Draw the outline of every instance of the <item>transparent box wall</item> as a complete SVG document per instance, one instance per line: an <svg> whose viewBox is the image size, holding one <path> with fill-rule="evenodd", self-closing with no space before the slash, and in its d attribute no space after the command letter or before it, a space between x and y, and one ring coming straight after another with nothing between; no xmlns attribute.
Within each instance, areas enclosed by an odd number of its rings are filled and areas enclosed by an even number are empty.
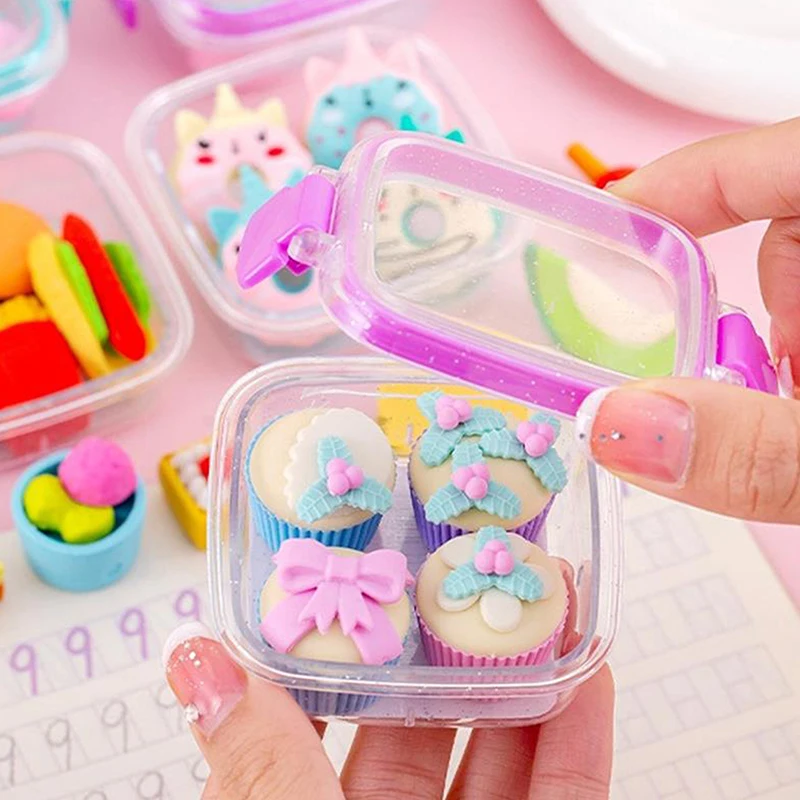
<svg viewBox="0 0 800 800"><path fill-rule="evenodd" d="M424 663L415 624L398 665L377 667L306 660L276 653L260 638L257 598L273 566L270 552L251 524L243 467L248 446L263 426L280 415L308 407L355 407L379 421L388 433L399 459L394 503L368 550L385 546L404 551L415 574L425 557L425 548L415 526L408 491L405 453L422 428L407 425L418 393L449 385L433 375L381 359L353 357L344 359L292 359L252 371L229 391L218 412L214 433L209 524L210 575L214 622L217 632L236 657L249 671L299 691L363 694L377 699L357 716L359 722L411 725L521 725L541 721L562 709L577 686L600 668L615 636L620 595L621 546L617 483L583 459L572 442L572 423L567 419L557 448L566 461L570 483L555 502L546 527L547 552L566 561L575 575L568 626L573 632L573 648L553 662L536 667L480 669L431 667Z"/></svg>
<svg viewBox="0 0 800 800"><path fill-rule="evenodd" d="M138 409L132 401L177 364L189 348L193 330L192 314L165 252L140 206L109 159L92 145L80 140L48 134L27 134L0 139L0 195L1 201L24 206L42 217L58 237L65 214L72 213L85 217L102 241L121 241L130 244L137 258L138 265L151 291L153 303L150 327L158 345L144 359L104 376L38 399L0 410L0 466L10 466L67 444L70 440L88 433L105 431L131 420Z"/></svg>

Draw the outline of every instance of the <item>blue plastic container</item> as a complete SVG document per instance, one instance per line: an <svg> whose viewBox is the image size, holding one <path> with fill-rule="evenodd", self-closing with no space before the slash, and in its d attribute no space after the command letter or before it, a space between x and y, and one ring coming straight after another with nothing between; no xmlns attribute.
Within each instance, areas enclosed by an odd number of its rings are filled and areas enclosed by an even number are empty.
<svg viewBox="0 0 800 800"><path fill-rule="evenodd" d="M63 450L35 462L17 480L12 495L12 515L28 561L34 572L45 582L59 589L75 592L87 592L104 588L116 582L126 575L135 563L140 547L147 503L144 484L139 479L135 494L126 502L114 508L119 523L113 532L101 540L85 545L68 544L40 530L29 521L23 506L24 490L33 479L42 474L56 474L59 465L69 451Z"/></svg>

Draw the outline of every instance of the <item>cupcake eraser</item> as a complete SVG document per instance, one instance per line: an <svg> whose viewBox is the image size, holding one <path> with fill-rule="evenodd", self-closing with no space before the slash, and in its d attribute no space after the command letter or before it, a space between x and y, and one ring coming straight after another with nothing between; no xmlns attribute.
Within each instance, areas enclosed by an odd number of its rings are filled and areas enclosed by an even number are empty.
<svg viewBox="0 0 800 800"><path fill-rule="evenodd" d="M213 114L208 119L193 110L178 111L174 121L177 151L172 172L173 179L184 206L193 218L204 215L209 207L228 204L238 200L237 174L241 167L248 165L258 173L273 192L285 186L295 171L307 172L311 165L311 157L290 129L284 105L279 99L268 99L255 109L245 108L231 84L224 83L217 86Z"/></svg>
<svg viewBox="0 0 800 800"><path fill-rule="evenodd" d="M129 457L123 449L113 442L96 437L88 437L75 446L58 467L58 477L71 498L77 502L89 506L115 506L125 501L135 492L137 481L135 470Z"/></svg>
<svg viewBox="0 0 800 800"><path fill-rule="evenodd" d="M274 193L252 167L245 165L238 171L242 194L242 205L237 209L226 207L212 207L207 214L208 226L218 246L218 260L225 276L250 302L264 309L276 312L294 313L319 306L320 298L313 269L298 274L287 268L280 269L268 279L245 291L239 286L236 274L239 251L246 226L253 214L261 208ZM298 169L288 177L287 185L293 186L302 179L305 173Z"/></svg>
<svg viewBox="0 0 800 800"><path fill-rule="evenodd" d="M390 47L383 58L376 53L363 30L351 27L348 31L343 60L339 63L318 57L310 57L305 67L306 87L311 98L306 139L315 162L337 169L347 153L358 141L376 133L400 129L404 120L416 130L439 135L441 113L433 90L424 81L417 51L412 40L401 40Z"/></svg>
<svg viewBox="0 0 800 800"><path fill-rule="evenodd" d="M427 558L417 578L416 603L423 646L428 661L435 665L460 666L506 666L539 664L551 657L566 622L568 606L567 586L557 560L546 555L540 548L521 537L496 526L487 526L473 533L450 540Z"/></svg>
<svg viewBox="0 0 800 800"><path fill-rule="evenodd" d="M274 558L276 569L265 585L261 600L262 621L259 629L267 643L278 652L319 660L380 665L395 661L402 653L411 618L406 588L413 583L413 577L408 573L406 556L396 550L380 549L366 554L341 548L330 548L312 539L295 539L284 542Z"/></svg>
<svg viewBox="0 0 800 800"><path fill-rule="evenodd" d="M282 541L291 538L314 538L327 545L363 550L374 535L383 515L391 505L396 472L393 451L380 427L362 411L346 408L315 408L287 414L268 424L255 438L248 452L245 475L248 483L251 510L256 528L275 553Z"/></svg>

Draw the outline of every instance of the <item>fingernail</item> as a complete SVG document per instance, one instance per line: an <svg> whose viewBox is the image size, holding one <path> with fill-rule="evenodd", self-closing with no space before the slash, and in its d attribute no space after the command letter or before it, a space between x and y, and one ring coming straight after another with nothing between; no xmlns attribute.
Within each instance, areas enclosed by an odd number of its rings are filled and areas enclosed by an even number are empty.
<svg viewBox="0 0 800 800"><path fill-rule="evenodd" d="M782 391L788 398L795 398L795 390L793 374L791 362L788 355L780 359L777 363L776 371L779 385Z"/></svg>
<svg viewBox="0 0 800 800"><path fill-rule="evenodd" d="M692 452L694 428L692 411L684 402L661 393L634 389L604 389L591 393L578 410L576 422L576 434L580 447L599 464L617 474L634 476L663 483L679 485L684 481Z"/></svg>
<svg viewBox="0 0 800 800"><path fill-rule="evenodd" d="M211 737L243 698L248 683L243 669L231 659L221 644L213 639L211 632L200 623L189 623L177 629L168 639L164 649L165 670L170 687L184 710L187 722L194 725L207 737Z"/></svg>

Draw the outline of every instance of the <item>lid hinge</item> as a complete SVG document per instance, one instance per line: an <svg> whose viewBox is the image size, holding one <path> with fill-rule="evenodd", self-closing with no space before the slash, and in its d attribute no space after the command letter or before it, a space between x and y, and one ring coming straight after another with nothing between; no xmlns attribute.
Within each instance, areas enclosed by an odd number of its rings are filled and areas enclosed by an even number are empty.
<svg viewBox="0 0 800 800"><path fill-rule="evenodd" d="M718 319L717 363L721 366L741 375L747 387L772 394L778 394L777 375L764 342L757 333L751 321L743 311L731 308Z"/></svg>
<svg viewBox="0 0 800 800"><path fill-rule="evenodd" d="M336 191L334 184L327 178L318 174L310 174L293 187L285 187L268 200L250 219L241 244L237 268L237 279L242 288L251 288L285 268L298 275L318 265L329 248L332 240L330 234Z"/></svg>

